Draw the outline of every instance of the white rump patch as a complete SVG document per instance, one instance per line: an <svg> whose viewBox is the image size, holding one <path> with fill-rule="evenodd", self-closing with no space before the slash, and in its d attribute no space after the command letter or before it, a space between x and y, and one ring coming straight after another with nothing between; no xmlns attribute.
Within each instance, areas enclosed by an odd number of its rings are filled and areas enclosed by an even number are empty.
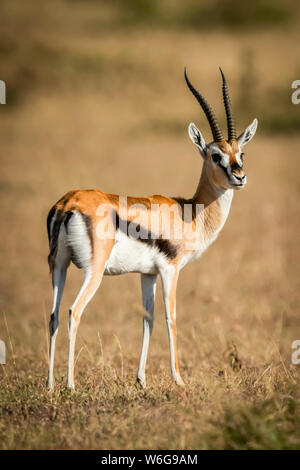
<svg viewBox="0 0 300 470"><path fill-rule="evenodd" d="M87 232L87 228L84 220L82 216L79 212L73 211L73 214L70 218L67 225L67 244L70 248L72 253L72 260L77 267L82 268L87 268L91 259L91 254L92 252L90 239Z"/></svg>

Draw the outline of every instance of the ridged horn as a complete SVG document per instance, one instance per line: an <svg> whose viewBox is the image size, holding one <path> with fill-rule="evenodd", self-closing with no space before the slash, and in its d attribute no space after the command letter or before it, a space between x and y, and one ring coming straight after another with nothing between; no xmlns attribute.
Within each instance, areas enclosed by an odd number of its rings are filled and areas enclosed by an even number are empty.
<svg viewBox="0 0 300 470"><path fill-rule="evenodd" d="M208 120L213 136L213 138L215 142L220 142L224 139L221 130L214 113L212 109L205 99L193 86L190 82L188 78L186 68L184 70L184 74L186 82L190 90L201 106Z"/></svg>
<svg viewBox="0 0 300 470"><path fill-rule="evenodd" d="M223 83L222 86L223 98L227 121L228 137L228 141L232 140L237 138L235 124L231 108L231 103L228 88L227 82L223 72L221 68L220 69Z"/></svg>

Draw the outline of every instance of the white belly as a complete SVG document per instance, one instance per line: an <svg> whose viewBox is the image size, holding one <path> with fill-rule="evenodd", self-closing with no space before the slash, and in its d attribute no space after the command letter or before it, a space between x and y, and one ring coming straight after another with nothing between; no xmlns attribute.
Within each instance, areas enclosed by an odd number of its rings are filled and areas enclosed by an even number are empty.
<svg viewBox="0 0 300 470"><path fill-rule="evenodd" d="M161 262L165 262L164 257L158 250L147 245L146 243L129 238L121 232L118 233L116 240L105 268L104 275L115 275L133 272L138 272L146 274L154 274L158 273L158 267Z"/></svg>

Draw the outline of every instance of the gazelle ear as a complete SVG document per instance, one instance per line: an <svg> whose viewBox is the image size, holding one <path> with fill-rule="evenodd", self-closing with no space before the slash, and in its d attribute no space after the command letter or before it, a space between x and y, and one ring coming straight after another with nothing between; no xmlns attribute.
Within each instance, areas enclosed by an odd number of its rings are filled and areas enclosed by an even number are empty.
<svg viewBox="0 0 300 470"><path fill-rule="evenodd" d="M205 159L206 157L206 144L204 139L201 133L194 123L190 123L188 129L189 135L192 141L198 148L202 157Z"/></svg>
<svg viewBox="0 0 300 470"><path fill-rule="evenodd" d="M256 132L258 123L257 119L255 118L253 121L241 135L237 138L240 148L241 148L249 142L254 136Z"/></svg>

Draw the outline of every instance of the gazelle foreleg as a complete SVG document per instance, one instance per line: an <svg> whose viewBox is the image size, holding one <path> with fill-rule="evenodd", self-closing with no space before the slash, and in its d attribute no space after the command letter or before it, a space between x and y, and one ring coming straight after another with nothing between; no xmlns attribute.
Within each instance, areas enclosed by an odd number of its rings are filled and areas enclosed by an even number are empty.
<svg viewBox="0 0 300 470"><path fill-rule="evenodd" d="M170 347L171 365L171 369L172 375L176 383L181 386L184 386L184 383L180 375L179 368L177 348L176 314L176 290L178 278L178 271L173 266L161 272L163 292L165 307L166 319L168 330Z"/></svg>
<svg viewBox="0 0 300 470"><path fill-rule="evenodd" d="M146 313L143 317L143 335L142 348L137 376L137 380L144 389L146 386L146 381L145 370L147 357L150 338L152 333L154 318L154 305L156 286L157 275L141 274L142 299L143 303L143 307Z"/></svg>

